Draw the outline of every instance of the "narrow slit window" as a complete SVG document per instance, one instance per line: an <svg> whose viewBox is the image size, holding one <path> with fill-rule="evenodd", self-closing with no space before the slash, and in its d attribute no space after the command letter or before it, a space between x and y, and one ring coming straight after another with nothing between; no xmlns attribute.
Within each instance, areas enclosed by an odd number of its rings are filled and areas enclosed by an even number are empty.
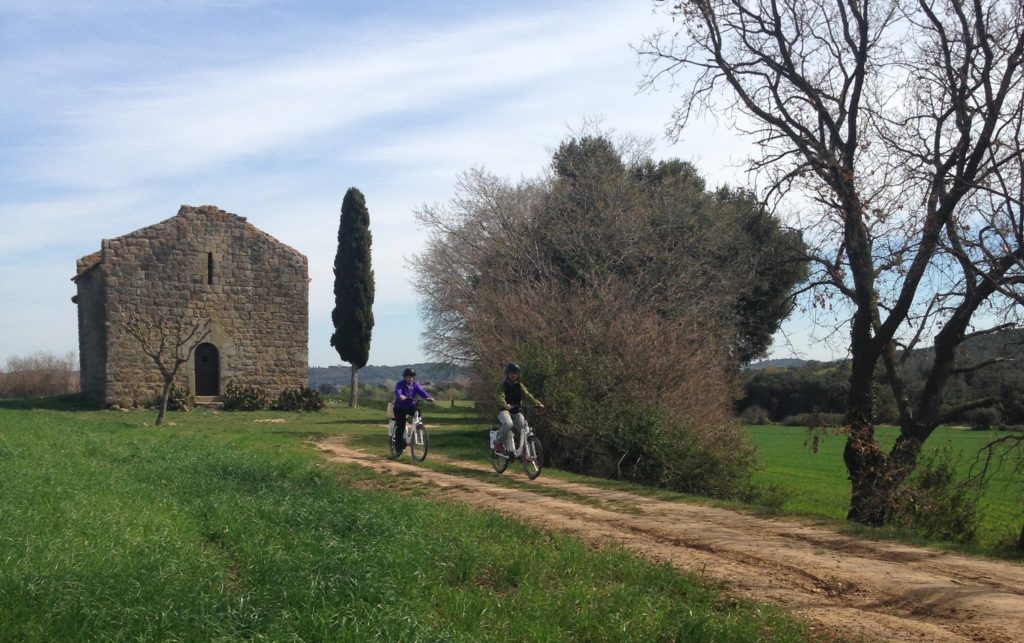
<svg viewBox="0 0 1024 643"><path fill-rule="evenodd" d="M208 284L213 284L214 274L214 260L212 252L207 252L207 266L208 270L207 281Z"/></svg>

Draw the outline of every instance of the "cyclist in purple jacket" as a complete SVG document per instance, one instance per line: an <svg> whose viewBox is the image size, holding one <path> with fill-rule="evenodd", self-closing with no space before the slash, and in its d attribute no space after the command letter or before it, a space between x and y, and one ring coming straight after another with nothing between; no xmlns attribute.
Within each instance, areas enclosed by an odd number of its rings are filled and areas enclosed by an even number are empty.
<svg viewBox="0 0 1024 643"><path fill-rule="evenodd" d="M407 417L412 415L417 408L416 399L417 395L431 402L436 401L415 381L416 371L411 368L406 368L403 372L403 379L397 382L395 388L395 399L393 407L395 418L395 448L398 455L405 449L405 428Z"/></svg>

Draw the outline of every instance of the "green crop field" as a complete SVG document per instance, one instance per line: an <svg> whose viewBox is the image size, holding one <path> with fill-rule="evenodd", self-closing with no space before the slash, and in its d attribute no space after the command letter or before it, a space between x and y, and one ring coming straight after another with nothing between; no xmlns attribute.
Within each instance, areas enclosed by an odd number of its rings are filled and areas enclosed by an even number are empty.
<svg viewBox="0 0 1024 643"><path fill-rule="evenodd" d="M848 507L850 487L842 457L845 436L819 434L817 453L812 450L812 435L806 428L781 426L748 426L745 431L758 450L763 467L754 473L755 483L776 485L789 495L782 508L786 512L844 518ZM1003 467L986 488L979 504L981 515L980 541L983 547L994 547L1016 541L1024 520L1024 481L1013 475L1011 467ZM947 450L957 463L961 473L967 473L979 449L995 436L994 432L939 428L925 445L926 451ZM892 427L880 427L877 432L881 444L888 449L895 440L898 431Z"/></svg>
<svg viewBox="0 0 1024 643"><path fill-rule="evenodd" d="M726 599L694 579L614 550L592 551L567 538L539 532L490 511L477 511L390 490L388 481L362 469L325 463L309 442L316 438L349 431L383 450L380 409L329 409L324 414L171 412L169 426L151 428L154 412L85 411L29 410L29 404L0 402L0 641L131 640L602 640L803 640L806 631L771 608ZM475 422L464 409L435 409L434 447L472 450L467 427Z"/></svg>

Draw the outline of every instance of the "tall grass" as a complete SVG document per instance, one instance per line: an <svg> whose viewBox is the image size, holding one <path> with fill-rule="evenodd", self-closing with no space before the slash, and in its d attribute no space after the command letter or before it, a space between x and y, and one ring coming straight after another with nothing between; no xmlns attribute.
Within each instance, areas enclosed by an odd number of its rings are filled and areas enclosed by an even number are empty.
<svg viewBox="0 0 1024 643"><path fill-rule="evenodd" d="M332 410L327 414L210 413L171 414L175 426L149 429L150 412L71 412L0 408L0 640L389 640L801 640L804 630L770 609L728 600L692 579L613 550L591 551L567 538L542 533L498 515L397 494L365 470L324 464L304 441L380 421L376 409ZM255 424L254 419L285 416L287 424Z"/></svg>

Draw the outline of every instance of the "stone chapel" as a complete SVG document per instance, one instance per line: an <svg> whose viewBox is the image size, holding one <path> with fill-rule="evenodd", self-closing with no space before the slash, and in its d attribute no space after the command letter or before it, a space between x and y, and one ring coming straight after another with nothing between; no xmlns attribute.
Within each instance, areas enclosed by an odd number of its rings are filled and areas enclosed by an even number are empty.
<svg viewBox="0 0 1024 643"><path fill-rule="evenodd" d="M78 310L81 391L99 404L133 406L157 395L163 381L152 359L143 352L138 340L127 332L123 321L130 312L143 319L181 313L186 304L193 315L209 321L210 333L196 345L188 362L179 369L175 383L198 397L218 397L228 382L261 387L273 396L284 389L308 384L308 268L306 256L256 228L243 217L209 206L182 206L174 217L117 238L101 240L101 250L79 259L74 278L78 294L72 298Z"/></svg>

